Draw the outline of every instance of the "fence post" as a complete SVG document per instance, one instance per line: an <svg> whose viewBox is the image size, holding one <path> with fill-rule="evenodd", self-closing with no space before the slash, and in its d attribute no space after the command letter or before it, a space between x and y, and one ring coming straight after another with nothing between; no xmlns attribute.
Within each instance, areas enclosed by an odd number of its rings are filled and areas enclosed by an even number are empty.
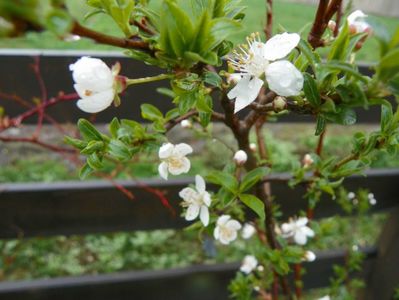
<svg viewBox="0 0 399 300"><path fill-rule="evenodd" d="M396 208L390 215L381 233L378 243L378 256L371 271L367 285L366 299L371 300L375 299L384 300L393 299L394 290L399 287L399 208Z"/></svg>

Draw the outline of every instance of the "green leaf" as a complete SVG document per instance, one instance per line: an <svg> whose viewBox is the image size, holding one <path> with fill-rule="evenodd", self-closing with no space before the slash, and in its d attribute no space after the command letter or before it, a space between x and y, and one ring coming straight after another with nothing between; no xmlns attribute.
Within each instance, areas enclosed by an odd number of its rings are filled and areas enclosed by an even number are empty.
<svg viewBox="0 0 399 300"><path fill-rule="evenodd" d="M381 60L377 68L377 73L378 77L380 80L385 82L391 79L399 74L399 48L395 48L387 53Z"/></svg>
<svg viewBox="0 0 399 300"><path fill-rule="evenodd" d="M188 112L189 110L193 108L196 102L196 99L197 93L195 92L191 93L185 93L177 97L178 103L179 112L180 114L184 114Z"/></svg>
<svg viewBox="0 0 399 300"><path fill-rule="evenodd" d="M109 125L109 130L113 138L117 138L117 133L120 127L120 125L119 121L115 116L115 119L114 117Z"/></svg>
<svg viewBox="0 0 399 300"><path fill-rule="evenodd" d="M367 83L368 79L360 73L358 71L354 66L348 63L341 62L337 61L331 61L331 62L324 64L323 67L329 69L339 72L343 72L347 76L352 76L361 81Z"/></svg>
<svg viewBox="0 0 399 300"><path fill-rule="evenodd" d="M163 119L163 115L161 111L153 105L145 103L147 104L141 104L141 114L143 118L152 121L158 121L159 119Z"/></svg>
<svg viewBox="0 0 399 300"><path fill-rule="evenodd" d="M97 154L98 153L92 153L87 159L87 163L92 169L97 170L102 169L104 166L101 159L100 158Z"/></svg>
<svg viewBox="0 0 399 300"><path fill-rule="evenodd" d="M247 173L242 179L240 186L240 192L244 192L248 190L252 187L259 181L267 175L269 171L270 170L264 167L259 167Z"/></svg>
<svg viewBox="0 0 399 300"><path fill-rule="evenodd" d="M111 140L108 145L108 153L112 156L121 161L126 161L130 159L131 159L131 154L128 147L122 142L116 139L111 139Z"/></svg>
<svg viewBox="0 0 399 300"><path fill-rule="evenodd" d="M345 59L347 55L347 49L349 45L350 40L349 39L349 27L348 22L345 22L344 27L340 30L339 34L332 44L327 59L328 61L335 60L339 61Z"/></svg>
<svg viewBox="0 0 399 300"><path fill-rule="evenodd" d="M79 119L78 122L78 128L83 138L88 141L93 140L97 140L101 141L104 139L103 138L100 132L88 121L84 119Z"/></svg>
<svg viewBox="0 0 399 300"><path fill-rule="evenodd" d="M85 163L81 169L80 168L79 174L79 178L82 179L82 180L87 178L94 170L86 163L86 165Z"/></svg>
<svg viewBox="0 0 399 300"><path fill-rule="evenodd" d="M73 21L70 15L64 11L59 9L53 9L46 17L45 22L45 26L51 31L60 36L64 35L70 31L73 25Z"/></svg>
<svg viewBox="0 0 399 300"><path fill-rule="evenodd" d="M236 178L232 175L225 172L219 171L211 171L206 178L210 182L224 187L234 194L237 194L238 190L238 182Z"/></svg>
<svg viewBox="0 0 399 300"><path fill-rule="evenodd" d="M302 39L301 39L298 45L298 47L302 54L304 54L312 68L314 73L317 74L317 65L321 63L321 60L319 56L316 52L314 52L310 44L306 41Z"/></svg>
<svg viewBox="0 0 399 300"><path fill-rule="evenodd" d="M222 79L221 78L218 74L214 72L206 71L204 75L204 81L209 84L216 87L220 88L222 83Z"/></svg>
<svg viewBox="0 0 399 300"><path fill-rule="evenodd" d="M389 126L393 117L393 112L391 104L387 104L389 105L381 105L381 131L384 132L385 132L388 127L389 129Z"/></svg>
<svg viewBox="0 0 399 300"><path fill-rule="evenodd" d="M306 98L313 107L319 107L321 103L320 94L318 90L316 82L310 74L306 73L304 73L304 84L303 88Z"/></svg>
<svg viewBox="0 0 399 300"><path fill-rule="evenodd" d="M264 204L260 199L255 196L251 194L241 194L239 197L242 202L248 207L254 211L261 219L262 221L266 219L265 218Z"/></svg>
<svg viewBox="0 0 399 300"><path fill-rule="evenodd" d="M196 107L199 112L210 113L212 113L213 103L212 97L211 97L208 95L204 95L200 94L197 100Z"/></svg>
<svg viewBox="0 0 399 300"><path fill-rule="evenodd" d="M64 143L68 144L74 147L79 149L80 150L84 149L87 145L87 142L77 139L67 136L65 136L64 139Z"/></svg>
<svg viewBox="0 0 399 300"><path fill-rule="evenodd" d="M81 150L81 153L84 154L91 154L95 152L101 151L104 147L104 143L101 141L99 141L93 140L89 142L85 148Z"/></svg>
<svg viewBox="0 0 399 300"><path fill-rule="evenodd" d="M315 135L318 136L325 130L326 122L326 120L322 115L318 115L317 117L316 128Z"/></svg>

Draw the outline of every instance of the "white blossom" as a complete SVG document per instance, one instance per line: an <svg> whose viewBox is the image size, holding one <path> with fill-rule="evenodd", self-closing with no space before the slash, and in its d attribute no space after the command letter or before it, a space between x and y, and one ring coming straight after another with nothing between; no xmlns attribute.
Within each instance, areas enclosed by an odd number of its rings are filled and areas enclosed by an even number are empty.
<svg viewBox="0 0 399 300"><path fill-rule="evenodd" d="M199 216L202 223L206 227L209 223L209 212L208 208L211 203L211 199L210 195L206 190L206 185L204 179L199 175L195 175L195 189L188 187L185 188L179 192L179 195L184 201L182 206L187 207L185 218L187 221L191 221L195 219Z"/></svg>
<svg viewBox="0 0 399 300"><path fill-rule="evenodd" d="M347 196L349 198L347 199L353 200L356 196L354 192L349 192Z"/></svg>
<svg viewBox="0 0 399 300"><path fill-rule="evenodd" d="M302 161L305 168L307 168L311 166L314 162L314 160L313 160L311 155L310 154L306 154L303 159Z"/></svg>
<svg viewBox="0 0 399 300"><path fill-rule="evenodd" d="M236 75L240 75L241 78L236 85L228 94L228 99L235 99L235 113L246 107L256 99L264 83L262 76L264 75L269 88L280 96L294 96L299 94L303 87L303 75L293 64L286 60L281 60L285 57L297 46L300 40L300 36L295 33L285 33L274 36L265 43L260 42L259 34L253 34L248 40L248 46L244 45L240 47L241 53L235 51L229 60L230 66L237 71Z"/></svg>
<svg viewBox="0 0 399 300"><path fill-rule="evenodd" d="M174 145L170 143L166 143L161 146L159 150L159 157L162 161L158 168L160 176L166 180L168 179L168 173L171 173L173 175L177 175L188 172L191 166L189 159L185 156L193 152L193 150L191 146L187 144L183 143L178 144Z"/></svg>
<svg viewBox="0 0 399 300"><path fill-rule="evenodd" d="M252 255L246 255L243 260L240 269L240 271L246 274L249 274L257 267L258 263L257 259Z"/></svg>
<svg viewBox="0 0 399 300"><path fill-rule="evenodd" d="M184 119L186 120L182 120L180 123L180 126L183 128L188 129L186 128L191 128L192 126L192 124L190 120Z"/></svg>
<svg viewBox="0 0 399 300"><path fill-rule="evenodd" d="M365 15L361 10L357 10L353 12L347 17L347 20L350 28L353 32L354 33L362 33L367 31L371 29L371 27L365 20L367 17L366 13Z"/></svg>
<svg viewBox="0 0 399 300"><path fill-rule="evenodd" d="M375 205L377 204L377 200L376 200L374 195L373 193L369 193L368 196L368 198L370 205Z"/></svg>
<svg viewBox="0 0 399 300"><path fill-rule="evenodd" d="M257 149L257 144L255 143L251 143L250 142L249 147L251 150L251 151L255 152Z"/></svg>
<svg viewBox="0 0 399 300"><path fill-rule="evenodd" d="M308 250L308 251L305 252L304 256L304 260L308 262L313 262L316 258L316 256L314 252Z"/></svg>
<svg viewBox="0 0 399 300"><path fill-rule="evenodd" d="M285 238L292 238L295 243L299 245L305 245L307 242L307 238L309 237L313 237L314 235L314 231L305 225L308 223L308 219L305 217L301 217L297 219L296 220L292 219L287 223L283 223L281 227L282 232L282 236Z"/></svg>
<svg viewBox="0 0 399 300"><path fill-rule="evenodd" d="M241 150L238 150L234 155L233 159L237 165L243 165L247 161L248 157L245 151Z"/></svg>
<svg viewBox="0 0 399 300"><path fill-rule="evenodd" d="M215 239L220 241L221 243L226 245L233 241L237 238L237 231L241 229L241 225L237 220L231 219L231 215L223 215L218 218L214 232L214 237Z"/></svg>
<svg viewBox="0 0 399 300"><path fill-rule="evenodd" d="M73 80L75 81L74 87L80 98L77 102L77 106L83 111L89 113L97 113L109 107L112 103L115 96L114 83L115 77L111 70L102 60L85 56L69 66L70 71L72 71Z"/></svg>
<svg viewBox="0 0 399 300"><path fill-rule="evenodd" d="M330 300L331 299L329 295L327 295L323 297L318 299L319 300Z"/></svg>
<svg viewBox="0 0 399 300"><path fill-rule="evenodd" d="M243 227L242 232L241 234L242 238L247 239L251 238L256 231L255 227L252 225L248 223L245 223Z"/></svg>

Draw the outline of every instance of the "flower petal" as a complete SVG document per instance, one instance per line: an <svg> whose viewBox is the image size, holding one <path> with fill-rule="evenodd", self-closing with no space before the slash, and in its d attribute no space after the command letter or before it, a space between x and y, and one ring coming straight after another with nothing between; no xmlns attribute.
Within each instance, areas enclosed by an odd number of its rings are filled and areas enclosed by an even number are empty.
<svg viewBox="0 0 399 300"><path fill-rule="evenodd" d="M231 216L229 215L223 215L219 217L217 221L217 225L221 226L225 224L226 224L227 221L230 220Z"/></svg>
<svg viewBox="0 0 399 300"><path fill-rule="evenodd" d="M83 57L73 64L69 66L70 70L73 71L72 75L75 82L83 85L87 89L92 90L98 92L106 90L111 88L114 80L111 69L101 60L96 58L87 57Z"/></svg>
<svg viewBox="0 0 399 300"><path fill-rule="evenodd" d="M275 35L265 43L265 46L263 47L265 59L272 61L283 58L289 54L298 44L300 40L300 36L296 33L289 33L285 32L285 33Z"/></svg>
<svg viewBox="0 0 399 300"><path fill-rule="evenodd" d="M77 104L78 108L87 113L97 113L102 111L109 107L112 103L114 98L114 92L113 88L108 90L104 91L91 95L93 96L85 97L77 101Z"/></svg>
<svg viewBox="0 0 399 300"><path fill-rule="evenodd" d="M211 198L209 193L208 192L204 192L203 197L203 201L205 205L209 207L211 203Z"/></svg>
<svg viewBox="0 0 399 300"><path fill-rule="evenodd" d="M167 180L168 178L168 166L166 162L161 162L161 163L158 168L159 175L164 179Z"/></svg>
<svg viewBox="0 0 399 300"><path fill-rule="evenodd" d="M217 227L215 227L214 232L214 237L217 241L220 237L220 229L217 225Z"/></svg>
<svg viewBox="0 0 399 300"><path fill-rule="evenodd" d="M313 230L310 228L306 226L303 227L299 230L304 234L309 237L314 237L315 234Z"/></svg>
<svg viewBox="0 0 399 300"><path fill-rule="evenodd" d="M196 188L199 193L204 193L206 188L206 185L204 180L202 176L198 175L196 175L195 178Z"/></svg>
<svg viewBox="0 0 399 300"><path fill-rule="evenodd" d="M159 150L159 158L161 159L165 159L171 156L173 152L174 148L174 145L170 143L166 143L162 145Z"/></svg>
<svg viewBox="0 0 399 300"><path fill-rule="evenodd" d="M276 93L281 96L294 96L299 94L303 87L303 83L304 81L302 73L298 71L296 67L291 63L285 60L281 60L283 61L278 61L271 64L266 68L266 80L268 84L270 89Z"/></svg>
<svg viewBox="0 0 399 300"><path fill-rule="evenodd" d="M295 225L302 227L300 226L305 226L308 222L308 218L306 217L301 217L297 219L295 223L297 224Z"/></svg>
<svg viewBox="0 0 399 300"><path fill-rule="evenodd" d="M193 204L189 205L186 211L185 219L188 221L191 221L198 217L200 210L200 206L197 204Z"/></svg>
<svg viewBox="0 0 399 300"><path fill-rule="evenodd" d="M300 231L296 231L296 232L293 238L294 238L295 243L299 245L305 245L307 241L307 235Z"/></svg>
<svg viewBox="0 0 399 300"><path fill-rule="evenodd" d="M198 194L195 190L189 187L186 187L179 192L179 196L187 202L192 202L192 199L196 197Z"/></svg>
<svg viewBox="0 0 399 300"><path fill-rule="evenodd" d="M236 98L235 102L235 106L234 113L236 113L247 106L255 100L259 93L263 84L262 80L256 77L252 78L252 80L250 76L244 76L237 84L227 95L230 100Z"/></svg>
<svg viewBox="0 0 399 300"><path fill-rule="evenodd" d="M234 220L230 220L226 223L226 227L236 230L242 229L241 228L242 226L241 225L238 221Z"/></svg>
<svg viewBox="0 0 399 300"><path fill-rule="evenodd" d="M204 226L207 226L209 223L209 211L207 206L202 205L200 211L200 219Z"/></svg>
<svg viewBox="0 0 399 300"><path fill-rule="evenodd" d="M193 152L193 150L191 146L185 143L182 143L175 145L174 153L181 156L184 156Z"/></svg>

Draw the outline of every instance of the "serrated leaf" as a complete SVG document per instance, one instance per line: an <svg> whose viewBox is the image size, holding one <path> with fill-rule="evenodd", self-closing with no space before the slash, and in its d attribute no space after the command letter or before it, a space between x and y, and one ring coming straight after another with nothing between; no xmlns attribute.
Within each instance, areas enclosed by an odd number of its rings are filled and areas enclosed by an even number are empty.
<svg viewBox="0 0 399 300"><path fill-rule="evenodd" d="M82 180L87 178L94 170L86 163L86 165L85 163L81 169L80 168L79 174L79 178Z"/></svg>
<svg viewBox="0 0 399 300"><path fill-rule="evenodd" d="M78 122L78 128L83 138L88 141L93 140L97 140L101 141L104 139L103 138L100 132L88 121L84 119L79 119Z"/></svg>
<svg viewBox="0 0 399 300"><path fill-rule="evenodd" d="M326 123L326 119L321 115L318 115L317 117L316 126L315 135L318 136L325 130Z"/></svg>
<svg viewBox="0 0 399 300"><path fill-rule="evenodd" d="M87 145L87 142L67 136L65 136L64 139L64 143L68 144L80 150L84 149Z"/></svg>
<svg viewBox="0 0 399 300"><path fill-rule="evenodd" d="M251 188L258 182L267 175L269 171L267 168L263 167L259 167L245 174L241 181L240 188L240 192L244 192L250 189Z"/></svg>
<svg viewBox="0 0 399 300"><path fill-rule="evenodd" d="M97 154L98 153L92 153L87 159L87 163L92 169L97 170L102 169L104 166L101 159L100 158Z"/></svg>
<svg viewBox="0 0 399 300"><path fill-rule="evenodd" d="M111 134L111 135L113 138L117 138L117 133L120 127L120 125L119 121L116 117L114 118L113 118L109 125L109 130Z"/></svg>
<svg viewBox="0 0 399 300"><path fill-rule="evenodd" d="M261 219L262 221L266 219L265 218L264 204L260 199L255 196L251 194L241 194L239 197L242 202L248 207L254 211Z"/></svg>
<svg viewBox="0 0 399 300"><path fill-rule="evenodd" d="M318 90L316 82L310 74L306 73L304 73L304 84L303 88L306 98L313 107L319 107L321 103L320 94Z"/></svg>
<svg viewBox="0 0 399 300"><path fill-rule="evenodd" d="M111 139L111 140L108 145L108 153L112 156L121 161L126 161L130 159L131 159L131 154L128 147L122 142L116 139Z"/></svg>
<svg viewBox="0 0 399 300"><path fill-rule="evenodd" d="M163 115L161 111L153 105L147 103L141 105L141 114L143 118L152 121L157 121L161 119L163 119Z"/></svg>
<svg viewBox="0 0 399 300"><path fill-rule="evenodd" d="M238 182L236 178L232 175L225 172L217 171L211 171L206 177L207 181L224 187L234 194L237 194L238 190Z"/></svg>
<svg viewBox="0 0 399 300"><path fill-rule="evenodd" d="M222 83L222 79L221 78L217 73L213 72L206 71L204 75L204 81L209 84L216 87L220 88Z"/></svg>

